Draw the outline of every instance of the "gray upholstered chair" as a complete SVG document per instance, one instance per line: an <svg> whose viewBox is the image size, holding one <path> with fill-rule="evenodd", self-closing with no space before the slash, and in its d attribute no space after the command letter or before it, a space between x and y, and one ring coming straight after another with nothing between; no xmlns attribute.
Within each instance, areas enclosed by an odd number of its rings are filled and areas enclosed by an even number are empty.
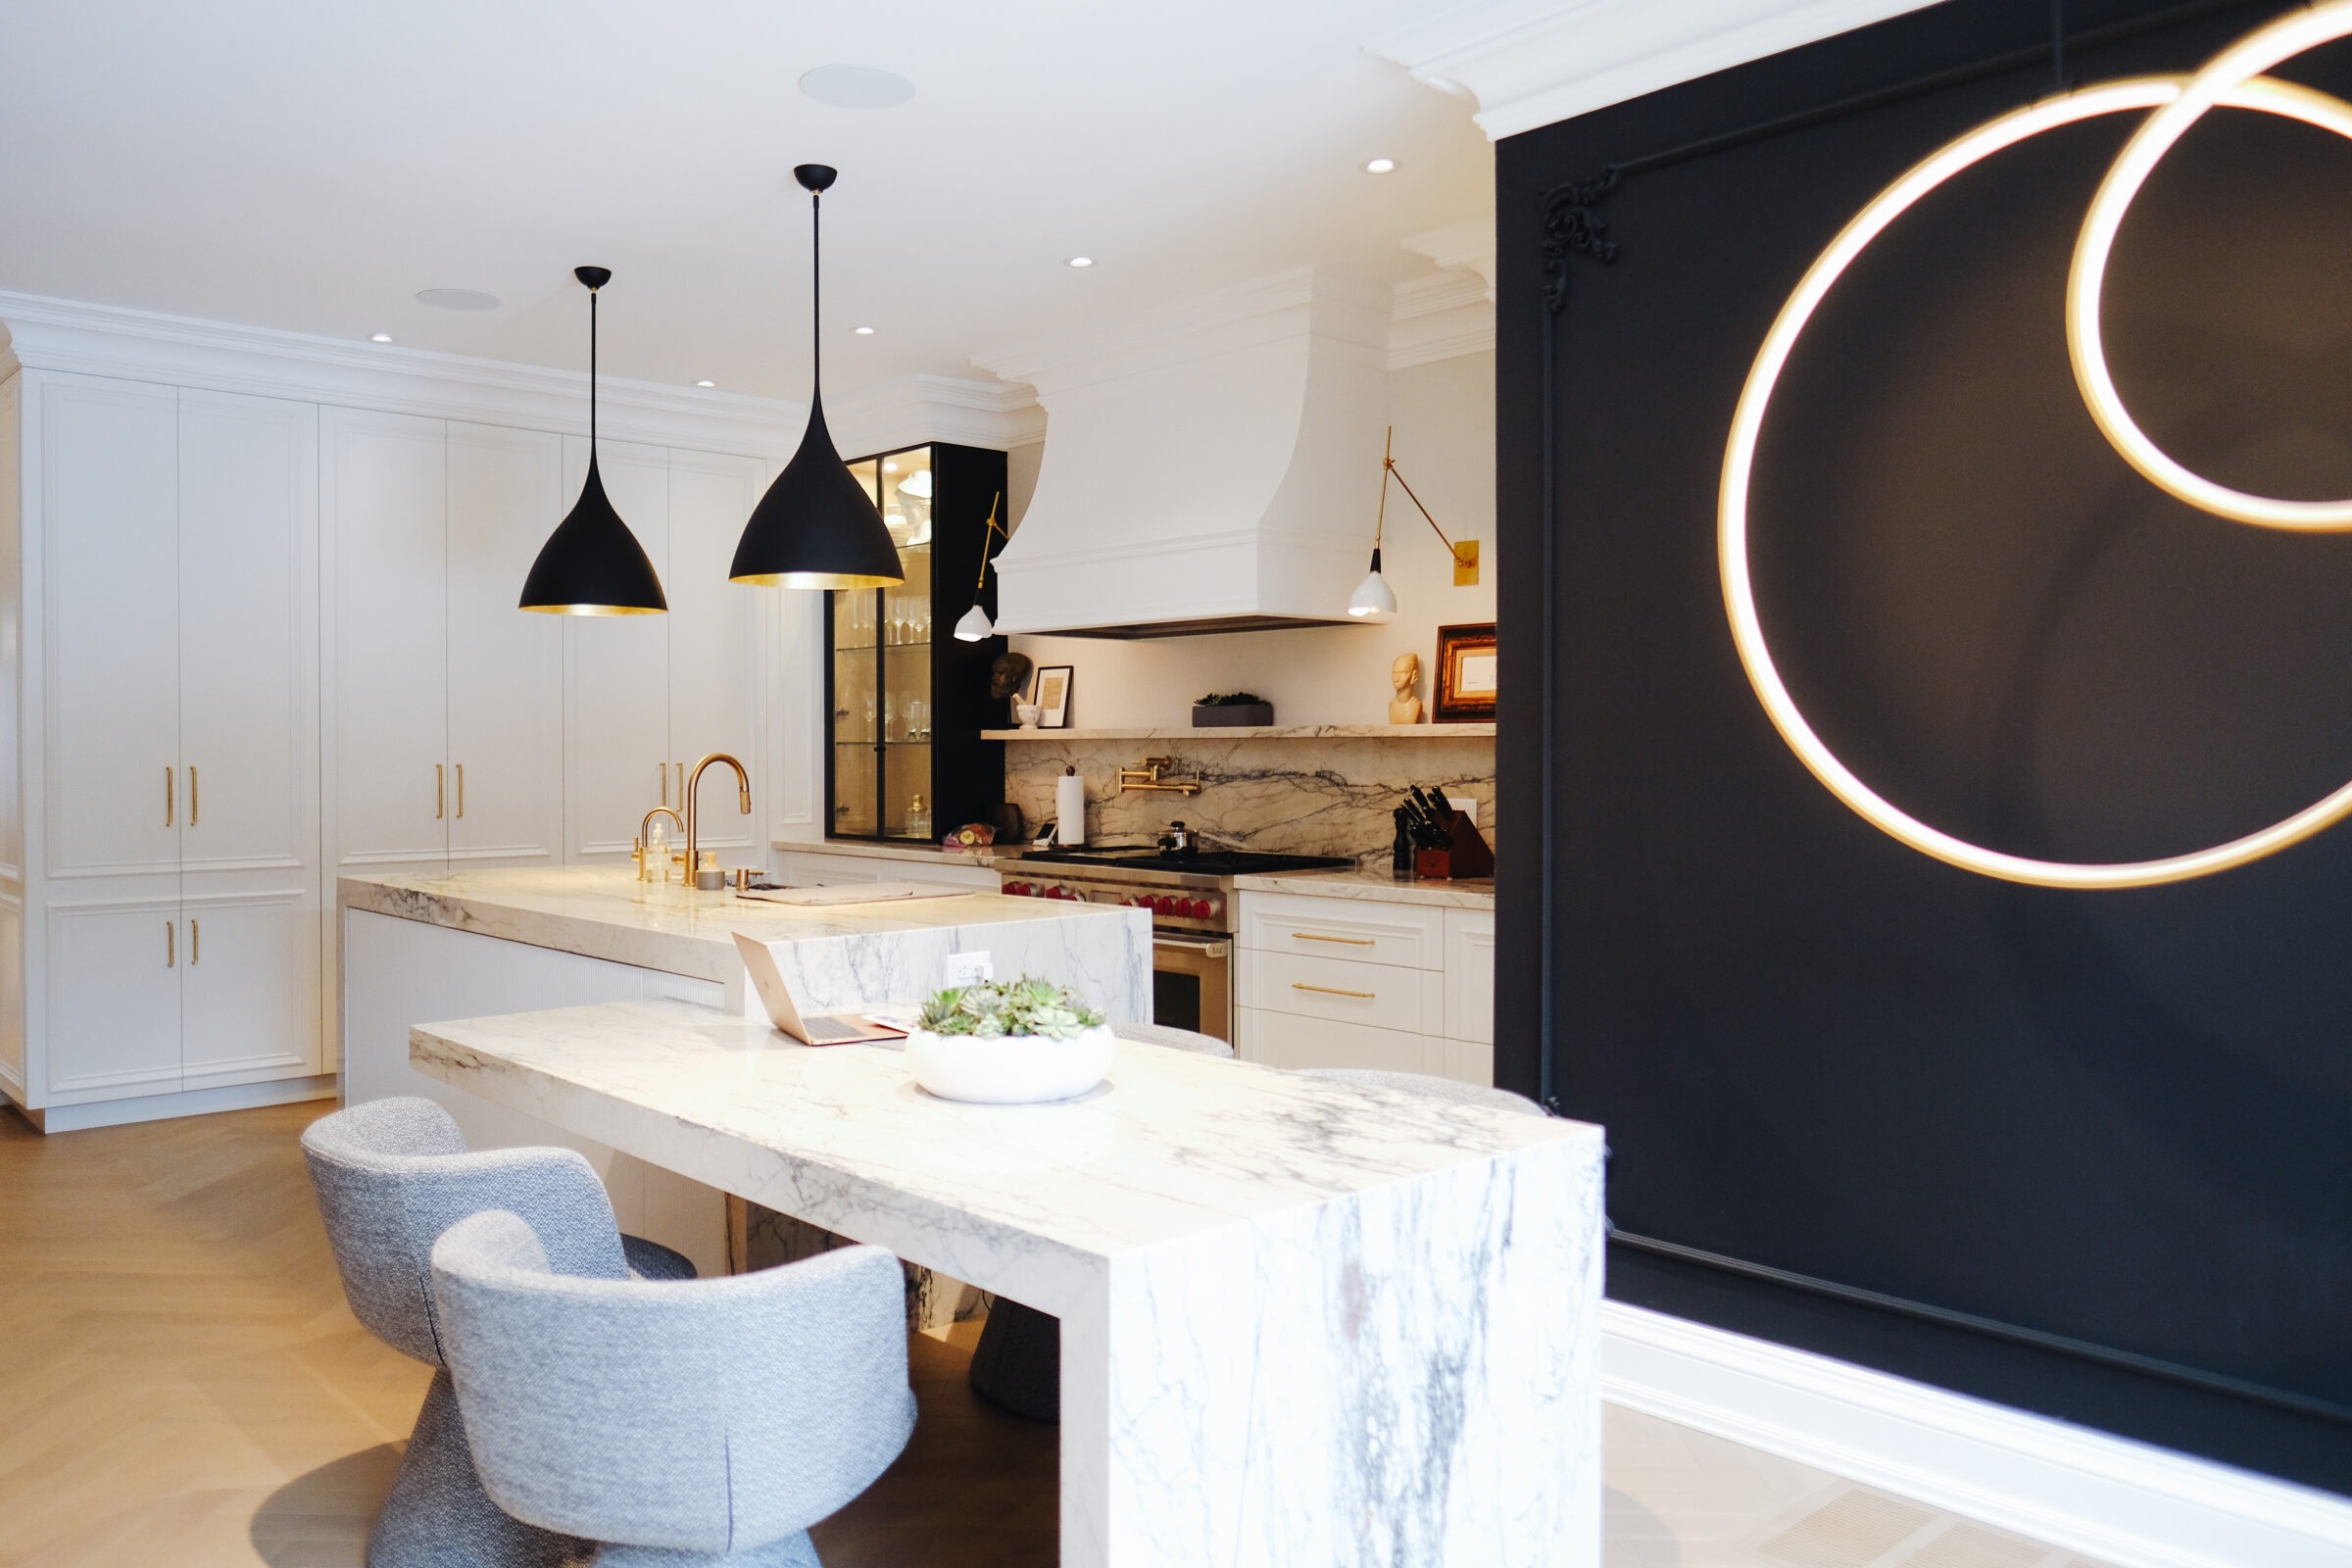
<svg viewBox="0 0 2352 1568"><path fill-rule="evenodd" d="M657 1244L618 1234L607 1194L587 1160L573 1150L543 1148L470 1152L449 1112L428 1099L393 1098L354 1105L314 1122L302 1136L303 1151L348 1301L359 1321L395 1349L437 1368L393 1486L370 1539L369 1568L457 1568L495 1563L501 1568L586 1562L594 1546L520 1524L490 1503L473 1472L430 1298L430 1250L444 1229L470 1214L497 1207L529 1215L566 1270L606 1278L692 1278L690 1262Z"/></svg>
<svg viewBox="0 0 2352 1568"><path fill-rule="evenodd" d="M1030 1419L1051 1423L1058 1420L1058 1319L1001 1296L992 1301L967 1372L971 1387L995 1404ZM1200 1032L1159 1024L1117 1022L1110 1027L1119 1040L1162 1046L1194 1054L1231 1058L1235 1054L1233 1044Z"/></svg>
<svg viewBox="0 0 2352 1568"><path fill-rule="evenodd" d="M1158 1045L1196 1054L1231 1057L1236 1054L1232 1043L1195 1031L1159 1024L1116 1022L1110 1026L1116 1039Z"/></svg>
<svg viewBox="0 0 2352 1568"><path fill-rule="evenodd" d="M778 1268L708 1281L672 1283L579 1277L556 1267L531 1226L510 1212L485 1212L454 1225L432 1249L432 1293L471 1451L486 1492L507 1512L551 1532L604 1542L598 1568L678 1568L697 1563L816 1568L807 1529L862 1493L904 1449L915 1420L903 1313L903 1277L894 1253L854 1245Z"/></svg>
<svg viewBox="0 0 2352 1568"><path fill-rule="evenodd" d="M1337 1067L1298 1068L1304 1075L1355 1082L1460 1103L1476 1103L1529 1115L1549 1115L1537 1102L1512 1092L1426 1074L1386 1070Z"/></svg>

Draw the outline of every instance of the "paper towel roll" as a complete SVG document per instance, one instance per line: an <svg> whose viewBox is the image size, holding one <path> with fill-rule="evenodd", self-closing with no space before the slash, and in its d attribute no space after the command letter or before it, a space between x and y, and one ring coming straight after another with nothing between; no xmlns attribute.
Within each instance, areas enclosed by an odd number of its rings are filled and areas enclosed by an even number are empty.
<svg viewBox="0 0 2352 1568"><path fill-rule="evenodd" d="M1085 801L1084 780L1072 770L1067 772L1056 781L1057 843L1067 846L1079 846L1085 843Z"/></svg>

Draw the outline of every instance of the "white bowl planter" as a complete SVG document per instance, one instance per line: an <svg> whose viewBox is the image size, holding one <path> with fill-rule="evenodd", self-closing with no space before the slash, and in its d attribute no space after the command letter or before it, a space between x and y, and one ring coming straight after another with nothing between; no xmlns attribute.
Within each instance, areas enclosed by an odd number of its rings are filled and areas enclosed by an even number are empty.
<svg viewBox="0 0 2352 1568"><path fill-rule="evenodd" d="M1098 1026L1066 1041L1043 1036L942 1036L917 1028L906 1037L906 1054L913 1077L923 1089L940 1098L971 1102L1006 1104L1059 1101L1085 1094L1102 1081L1112 1064L1116 1041L1108 1026Z"/></svg>

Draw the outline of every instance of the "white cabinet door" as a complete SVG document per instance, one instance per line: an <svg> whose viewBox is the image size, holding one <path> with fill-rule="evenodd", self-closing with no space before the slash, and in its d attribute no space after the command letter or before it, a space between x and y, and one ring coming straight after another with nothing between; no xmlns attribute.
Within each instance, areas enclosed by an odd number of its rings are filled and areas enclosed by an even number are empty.
<svg viewBox="0 0 2352 1568"><path fill-rule="evenodd" d="M318 986L320 934L316 896L309 886L284 886L272 889L200 897L192 889L181 904L181 1071L185 1089L209 1087L319 1072Z"/></svg>
<svg viewBox="0 0 2352 1568"><path fill-rule="evenodd" d="M176 1092L181 1080L180 993L182 947L177 895L52 904L47 908L47 1086L49 1102Z"/></svg>
<svg viewBox="0 0 2352 1568"><path fill-rule="evenodd" d="M561 438L552 434L452 422L448 431L448 722L450 857L453 862L554 863L563 857L564 618L517 609L522 584L538 552L564 513Z"/></svg>
<svg viewBox="0 0 2352 1568"><path fill-rule="evenodd" d="M668 754L690 769L699 759L713 752L733 755L749 769L759 760L757 616L763 590L729 581L727 574L744 526L762 490L766 469L759 460L672 450L669 456L668 568L664 585L669 604ZM765 792L778 786L776 779L754 777L755 811L742 815L730 776L707 776L700 844L722 851L722 863L745 863L744 852L764 846Z"/></svg>
<svg viewBox="0 0 2352 1568"><path fill-rule="evenodd" d="M331 408L321 412L321 477L334 584L332 785L338 864L348 867L438 866L446 862L450 781L446 777L446 434L442 421Z"/></svg>
<svg viewBox="0 0 2352 1568"><path fill-rule="evenodd" d="M178 873L185 784L178 771L176 389L140 383L59 376L42 384L40 476L45 563L46 872L53 877L130 873Z"/></svg>
<svg viewBox="0 0 2352 1568"><path fill-rule="evenodd" d="M316 866L318 850L316 411L308 405L189 390L180 393L178 444L178 680L180 758L184 767L182 868L189 872Z"/></svg>
<svg viewBox="0 0 2352 1568"><path fill-rule="evenodd" d="M674 615L562 617L567 650L565 831L573 859L625 858L645 811L658 804L679 804L668 745L668 640ZM600 470L609 498L658 568L668 593L668 463L665 449L606 441L601 446ZM576 497L588 464L587 442L567 437L564 444L564 505Z"/></svg>
<svg viewBox="0 0 2352 1568"><path fill-rule="evenodd" d="M1454 1040L1491 1044L1493 1040L1494 951L1494 914L1488 910L1450 909L1445 910L1445 1033Z"/></svg>

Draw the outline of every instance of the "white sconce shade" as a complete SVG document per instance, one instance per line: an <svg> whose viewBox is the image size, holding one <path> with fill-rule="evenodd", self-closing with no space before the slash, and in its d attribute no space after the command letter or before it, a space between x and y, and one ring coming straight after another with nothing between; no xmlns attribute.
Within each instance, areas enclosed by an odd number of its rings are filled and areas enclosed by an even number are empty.
<svg viewBox="0 0 2352 1568"><path fill-rule="evenodd" d="M955 624L954 635L958 641L977 642L988 638L994 634L993 621L982 607L976 604Z"/></svg>

